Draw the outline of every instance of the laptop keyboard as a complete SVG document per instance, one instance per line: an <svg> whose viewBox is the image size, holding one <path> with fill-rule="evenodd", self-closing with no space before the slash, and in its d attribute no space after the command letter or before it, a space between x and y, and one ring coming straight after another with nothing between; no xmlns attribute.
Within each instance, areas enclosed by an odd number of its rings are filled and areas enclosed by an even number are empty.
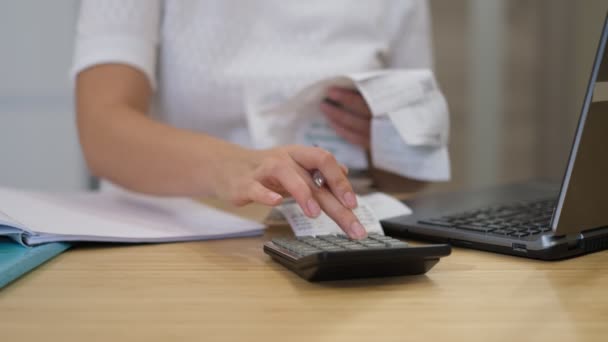
<svg viewBox="0 0 608 342"><path fill-rule="evenodd" d="M463 212L457 214L420 220L419 223L452 228L483 233L489 233L506 236L514 238L526 238L533 237L551 231L550 223L555 207L555 199L549 200L542 200L530 202L524 202L508 205L503 205L488 207L482 209Z"/></svg>

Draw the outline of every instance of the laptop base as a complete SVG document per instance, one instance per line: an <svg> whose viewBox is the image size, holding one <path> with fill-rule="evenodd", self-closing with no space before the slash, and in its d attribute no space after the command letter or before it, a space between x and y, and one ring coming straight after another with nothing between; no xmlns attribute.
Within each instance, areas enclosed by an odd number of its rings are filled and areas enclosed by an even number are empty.
<svg viewBox="0 0 608 342"><path fill-rule="evenodd" d="M544 233L536 237L516 238L488 233L468 231L463 229L452 228L419 223L431 217L454 214L490 206L526 201L532 201L557 197L559 188L556 184L541 182L530 182L526 183L500 186L465 192L443 193L431 194L406 202L413 210L414 214L409 216L403 216L381 221L387 235L437 242L449 243L455 246L470 248L504 254L544 260L560 260L598 251L608 249L608 227L590 230L581 233L562 236L556 236L551 232Z"/></svg>

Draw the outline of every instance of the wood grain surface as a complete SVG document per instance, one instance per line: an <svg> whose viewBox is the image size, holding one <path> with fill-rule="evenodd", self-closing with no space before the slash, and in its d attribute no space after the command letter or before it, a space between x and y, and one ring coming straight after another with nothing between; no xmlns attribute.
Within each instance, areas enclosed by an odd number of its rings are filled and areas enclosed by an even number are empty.
<svg viewBox="0 0 608 342"><path fill-rule="evenodd" d="M262 243L274 236L291 234L288 227L272 227L261 237L214 241L152 245L89 245L77 247L61 255L0 291L0 341L359 341L605 341L608 330L608 275L606 271L608 253L603 252L560 262L544 262L455 248L452 255L443 259L427 275L318 283L304 281L267 257L262 250ZM262 219L268 210L253 206L238 210L243 216Z"/></svg>

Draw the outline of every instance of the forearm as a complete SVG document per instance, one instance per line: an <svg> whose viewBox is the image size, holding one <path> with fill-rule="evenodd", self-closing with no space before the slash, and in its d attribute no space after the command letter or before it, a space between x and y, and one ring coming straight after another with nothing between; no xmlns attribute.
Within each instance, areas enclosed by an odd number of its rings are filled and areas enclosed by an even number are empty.
<svg viewBox="0 0 608 342"><path fill-rule="evenodd" d="M242 159L246 157L246 150L230 143L205 135L175 128L151 119L136 109L123 105L109 105L88 110L104 111L97 113L80 113L78 123L81 142L87 163L93 173L129 189L150 194L165 195L197 196L212 195L214 191L213 182L221 181L221 168L230 167L226 156L243 154Z"/></svg>

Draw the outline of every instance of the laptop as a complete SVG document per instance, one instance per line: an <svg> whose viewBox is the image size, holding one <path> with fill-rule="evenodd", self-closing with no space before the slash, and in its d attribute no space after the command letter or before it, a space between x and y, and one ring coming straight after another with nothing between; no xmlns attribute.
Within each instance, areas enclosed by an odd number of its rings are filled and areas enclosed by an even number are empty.
<svg viewBox="0 0 608 342"><path fill-rule="evenodd" d="M500 253L545 260L563 259L608 249L608 98L597 95L601 89L608 89L608 16L605 21L566 169L561 185L534 181L460 192L430 194L407 202L413 209L414 215L397 217L382 221L383 228L388 235L451 243L453 245Z"/></svg>

